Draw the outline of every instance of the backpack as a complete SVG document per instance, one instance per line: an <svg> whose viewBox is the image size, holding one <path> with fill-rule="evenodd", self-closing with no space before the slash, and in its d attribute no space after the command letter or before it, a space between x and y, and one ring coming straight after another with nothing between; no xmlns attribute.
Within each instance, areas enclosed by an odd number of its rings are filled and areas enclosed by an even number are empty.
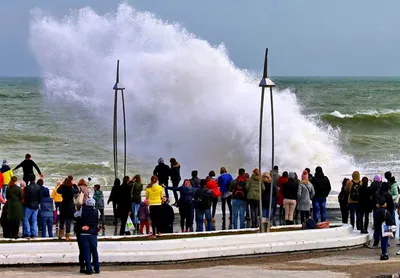
<svg viewBox="0 0 400 278"><path fill-rule="evenodd" d="M211 198L210 194L208 194L207 190L198 190L196 195L196 199L195 199L198 209L200 209L202 210L210 208L211 204Z"/></svg>
<svg viewBox="0 0 400 278"><path fill-rule="evenodd" d="M317 227L317 226L314 220L310 217L311 218L306 219L304 223L302 225L302 229L306 230L307 229L316 229Z"/></svg>
<svg viewBox="0 0 400 278"><path fill-rule="evenodd" d="M352 189L351 187L350 194L350 198L354 201L358 201L359 199L359 194L360 182L356 183L353 182Z"/></svg>
<svg viewBox="0 0 400 278"><path fill-rule="evenodd" d="M237 183L235 189L233 191L233 195L234 199L245 200L246 200L245 185L246 185L245 182L241 181L237 181Z"/></svg>

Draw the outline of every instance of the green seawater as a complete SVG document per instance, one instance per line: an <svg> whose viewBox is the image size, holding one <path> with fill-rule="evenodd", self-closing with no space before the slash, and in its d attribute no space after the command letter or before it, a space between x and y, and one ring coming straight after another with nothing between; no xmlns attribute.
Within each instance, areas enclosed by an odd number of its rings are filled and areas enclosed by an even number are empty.
<svg viewBox="0 0 400 278"><path fill-rule="evenodd" d="M75 107L59 98L49 101L42 88L41 78L5 78L0 78L1 135L0 158L7 159L12 167L22 161L26 152L31 154L46 176L48 182L53 183L56 178L72 174L77 177L91 177L103 184L111 184L113 179L112 150L112 126L107 129L100 129L102 118L91 116L90 111L83 111L81 107ZM344 154L352 155L354 162L365 174L371 175L389 170L395 173L400 173L400 154L398 147L400 140L400 78L312 77L277 77L273 79L277 86L275 93L287 89L296 95L303 115L323 128L333 127L339 134L339 146ZM139 172L146 177L150 175L154 166L149 163L140 163L129 158L128 165L129 176ZM112 111L103 111L105 117L112 118ZM285 113L282 107L274 113ZM22 175L21 171L15 174Z"/></svg>

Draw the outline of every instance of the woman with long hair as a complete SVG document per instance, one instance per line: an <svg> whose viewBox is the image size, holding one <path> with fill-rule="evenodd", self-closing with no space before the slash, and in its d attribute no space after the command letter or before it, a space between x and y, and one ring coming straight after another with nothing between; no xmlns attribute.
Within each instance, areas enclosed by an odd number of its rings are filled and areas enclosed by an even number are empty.
<svg viewBox="0 0 400 278"><path fill-rule="evenodd" d="M18 238L18 235L20 222L24 220L24 214L22 202L23 197L22 193L21 188L17 186L17 181L18 181L17 177L13 176L10 181L8 185L8 189L6 192L6 196L8 208L8 214L9 236L11 238Z"/></svg>
<svg viewBox="0 0 400 278"><path fill-rule="evenodd" d="M157 233L161 237L160 224L161 207L163 192L162 188L158 183L158 179L156 175L152 176L150 182L147 186L146 191L146 197L149 201L150 214L152 229L152 237L156 237Z"/></svg>
<svg viewBox="0 0 400 278"><path fill-rule="evenodd" d="M76 193L80 192L76 184L75 185L72 176L68 176L64 181L62 185L57 189L57 193L62 194L62 200L60 208L60 223L59 236L58 234L59 240L63 238L65 231L65 239L68 240L70 239L71 224L74 217L75 210L75 206L73 198ZM64 230L64 223L66 226L66 230Z"/></svg>
<svg viewBox="0 0 400 278"><path fill-rule="evenodd" d="M177 188L181 180L180 171L180 165L175 158L171 158L170 161L171 165L170 170L171 168L171 180L173 188ZM175 201L174 205L176 205L178 201L178 195L176 191L175 190L173 191L174 197L174 201ZM168 189L165 189L165 191L167 199L169 199Z"/></svg>
<svg viewBox="0 0 400 278"><path fill-rule="evenodd" d="M86 181L84 179L80 179L78 182L78 184L79 194L80 192L84 193L83 202L84 205L88 199L90 194ZM77 206L77 210L79 210L81 206Z"/></svg>

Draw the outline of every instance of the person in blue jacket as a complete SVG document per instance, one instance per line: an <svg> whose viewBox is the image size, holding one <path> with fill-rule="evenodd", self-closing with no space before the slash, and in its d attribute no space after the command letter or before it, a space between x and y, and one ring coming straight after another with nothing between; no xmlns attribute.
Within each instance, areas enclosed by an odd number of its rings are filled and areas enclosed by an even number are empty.
<svg viewBox="0 0 400 278"><path fill-rule="evenodd" d="M222 230L226 230L226 204L228 204L229 212L229 229L232 229L232 203L231 205L232 194L229 190L229 187L233 179L232 175L228 173L225 167L221 167L220 171L220 175L218 178L218 183L222 196L221 194L222 210Z"/></svg>

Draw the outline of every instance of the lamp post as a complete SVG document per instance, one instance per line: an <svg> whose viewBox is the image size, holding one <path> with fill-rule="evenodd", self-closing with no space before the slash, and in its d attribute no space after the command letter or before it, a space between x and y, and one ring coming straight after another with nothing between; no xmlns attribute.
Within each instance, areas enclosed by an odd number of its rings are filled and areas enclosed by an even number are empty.
<svg viewBox="0 0 400 278"><path fill-rule="evenodd" d="M122 92L121 93L122 99L123 121L124 129L124 177L126 174L126 125L125 108L124 91L125 89L123 85L119 83L119 60L117 61L116 82L113 88L115 92L114 101L114 110L113 133L113 143L114 165L114 170L115 178L119 177L118 176L118 127L117 129L118 117L117 111L118 105L118 91Z"/></svg>
<svg viewBox="0 0 400 278"><path fill-rule="evenodd" d="M268 48L266 49L264 65L263 77L260 82L258 86L262 88L261 97L260 117L259 142L259 169L260 173L259 188L259 213L260 231L264 233L264 227L262 213L262 177L261 179L262 173L261 169L262 153L262 132L263 116L264 98L265 88L270 88L271 106L271 114L272 136L272 168L274 165L274 123L273 102L273 98L272 89L275 85L268 77L267 71L268 57ZM271 214L272 192L272 185L271 183L270 197L269 210L267 214ZM267 216L268 220L268 226L267 230L269 230L270 224L270 219L269 215Z"/></svg>

